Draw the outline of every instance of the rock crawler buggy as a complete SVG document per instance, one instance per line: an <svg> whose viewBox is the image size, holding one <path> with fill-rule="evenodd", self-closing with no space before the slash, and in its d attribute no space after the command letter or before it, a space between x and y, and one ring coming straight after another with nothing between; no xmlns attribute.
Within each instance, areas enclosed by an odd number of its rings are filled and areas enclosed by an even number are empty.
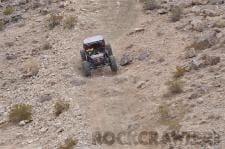
<svg viewBox="0 0 225 149"><path fill-rule="evenodd" d="M105 41L103 37L104 36L95 36L87 38L86 38L83 43L83 50L80 51L80 53L82 61L82 68L85 76L91 76L91 69L95 69L100 68L106 66L110 66L112 72L117 72L117 65L114 55L113 57L112 49L110 44L106 45Z"/></svg>

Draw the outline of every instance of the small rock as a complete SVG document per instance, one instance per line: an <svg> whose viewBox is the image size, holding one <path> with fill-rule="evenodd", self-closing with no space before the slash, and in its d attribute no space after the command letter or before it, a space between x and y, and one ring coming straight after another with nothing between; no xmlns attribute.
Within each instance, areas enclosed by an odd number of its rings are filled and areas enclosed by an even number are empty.
<svg viewBox="0 0 225 149"><path fill-rule="evenodd" d="M149 53L146 51L141 51L138 57L138 60L142 61L146 59L148 56L149 58Z"/></svg>
<svg viewBox="0 0 225 149"><path fill-rule="evenodd" d="M86 81L82 80L74 80L70 81L70 84L73 86L81 86L86 84Z"/></svg>
<svg viewBox="0 0 225 149"><path fill-rule="evenodd" d="M15 54L10 53L6 53L6 59L9 60L13 60L17 58L17 55Z"/></svg>
<svg viewBox="0 0 225 149"><path fill-rule="evenodd" d="M128 54L124 54L120 60L120 64L121 66L125 66L131 64L133 60L133 58Z"/></svg>
<svg viewBox="0 0 225 149"><path fill-rule="evenodd" d="M159 9L157 10L158 14L163 15L163 14L167 14L169 12L165 9Z"/></svg>
<svg viewBox="0 0 225 149"><path fill-rule="evenodd" d="M138 90L139 89L143 89L145 87L146 81L140 81L137 85Z"/></svg>
<svg viewBox="0 0 225 149"><path fill-rule="evenodd" d="M201 32L207 27L207 24L198 18L197 18L193 20L192 20L190 24L191 24L192 28L192 30L198 31Z"/></svg>
<svg viewBox="0 0 225 149"><path fill-rule="evenodd" d="M20 121L18 125L21 126L23 126L30 122L30 120L23 120L21 121Z"/></svg>
<svg viewBox="0 0 225 149"><path fill-rule="evenodd" d="M47 95L44 95L39 98L39 102L43 103L44 102L52 100L52 96L49 94L45 94Z"/></svg>
<svg viewBox="0 0 225 149"><path fill-rule="evenodd" d="M212 65L210 66L217 65L220 61L220 57L218 56L205 56L204 59L205 60L204 63L206 65Z"/></svg>
<svg viewBox="0 0 225 149"><path fill-rule="evenodd" d="M14 42L7 42L4 44L8 47L10 47L14 46Z"/></svg>
<svg viewBox="0 0 225 149"><path fill-rule="evenodd" d="M48 128L41 128L40 132L43 133L47 132L48 130Z"/></svg>
<svg viewBox="0 0 225 149"><path fill-rule="evenodd" d="M128 81L128 77L126 76L121 76L119 77L115 77L114 80L116 84L123 83L127 81Z"/></svg>
<svg viewBox="0 0 225 149"><path fill-rule="evenodd" d="M213 27L221 28L224 28L225 26L225 20L223 19L218 19L214 22Z"/></svg>
<svg viewBox="0 0 225 149"><path fill-rule="evenodd" d="M59 130L58 128L56 132L59 133L61 133L65 130L63 128L59 128Z"/></svg>
<svg viewBox="0 0 225 149"><path fill-rule="evenodd" d="M197 101L198 104L202 104L204 101L204 99L202 98L198 98Z"/></svg>
<svg viewBox="0 0 225 149"><path fill-rule="evenodd" d="M196 50L193 48L189 49L185 52L185 57L186 59L196 57L197 53L196 55Z"/></svg>
<svg viewBox="0 0 225 149"><path fill-rule="evenodd" d="M190 69L198 70L201 66L203 64L201 63L195 59L191 61L190 65Z"/></svg>

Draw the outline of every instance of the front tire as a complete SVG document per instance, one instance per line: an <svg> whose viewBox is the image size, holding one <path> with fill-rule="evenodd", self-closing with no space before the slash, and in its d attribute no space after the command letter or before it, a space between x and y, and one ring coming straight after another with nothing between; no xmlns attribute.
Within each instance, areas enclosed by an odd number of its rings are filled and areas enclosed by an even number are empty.
<svg viewBox="0 0 225 149"><path fill-rule="evenodd" d="M82 50L80 51L81 59L82 61L86 61L86 55L84 50Z"/></svg>
<svg viewBox="0 0 225 149"><path fill-rule="evenodd" d="M111 55L109 58L110 62L110 67L112 72L117 72L118 69L115 57Z"/></svg>
<svg viewBox="0 0 225 149"><path fill-rule="evenodd" d="M83 60L82 65L84 76L89 77L87 76L91 76L91 72L90 63L86 61L84 61Z"/></svg>
<svg viewBox="0 0 225 149"><path fill-rule="evenodd" d="M107 45L106 46L106 50L109 56L113 55L112 48L110 44L109 44Z"/></svg>

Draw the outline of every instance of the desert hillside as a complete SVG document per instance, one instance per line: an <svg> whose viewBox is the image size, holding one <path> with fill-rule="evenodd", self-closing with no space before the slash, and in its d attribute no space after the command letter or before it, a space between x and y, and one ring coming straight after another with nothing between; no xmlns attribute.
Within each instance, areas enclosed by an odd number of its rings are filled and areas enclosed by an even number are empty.
<svg viewBox="0 0 225 149"><path fill-rule="evenodd" d="M225 144L225 60L225 0L219 0L15 0L0 0L0 149L116 149L225 149ZM83 39L96 35L103 35L107 43L112 45L113 53L116 58L119 70L116 74L112 73L109 67L93 70L91 77L85 77L82 72L80 51L83 47ZM96 132L102 133L103 140L95 140ZM112 138L113 134L117 138Z"/></svg>

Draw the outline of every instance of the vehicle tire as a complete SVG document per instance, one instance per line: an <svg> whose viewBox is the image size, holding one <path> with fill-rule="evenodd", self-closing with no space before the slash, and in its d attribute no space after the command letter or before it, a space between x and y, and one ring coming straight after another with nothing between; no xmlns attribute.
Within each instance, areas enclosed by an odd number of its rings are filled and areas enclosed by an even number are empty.
<svg viewBox="0 0 225 149"><path fill-rule="evenodd" d="M106 51L107 51L109 56L113 55L112 48L110 44L106 45Z"/></svg>
<svg viewBox="0 0 225 149"><path fill-rule="evenodd" d="M82 50L80 51L81 59L82 61L86 61L86 55L84 50Z"/></svg>
<svg viewBox="0 0 225 149"><path fill-rule="evenodd" d="M87 61L83 61L82 64L83 72L86 77L91 76L91 74L90 63Z"/></svg>
<svg viewBox="0 0 225 149"><path fill-rule="evenodd" d="M118 69L115 57L111 55L109 58L110 60L110 67L112 72L117 72Z"/></svg>

